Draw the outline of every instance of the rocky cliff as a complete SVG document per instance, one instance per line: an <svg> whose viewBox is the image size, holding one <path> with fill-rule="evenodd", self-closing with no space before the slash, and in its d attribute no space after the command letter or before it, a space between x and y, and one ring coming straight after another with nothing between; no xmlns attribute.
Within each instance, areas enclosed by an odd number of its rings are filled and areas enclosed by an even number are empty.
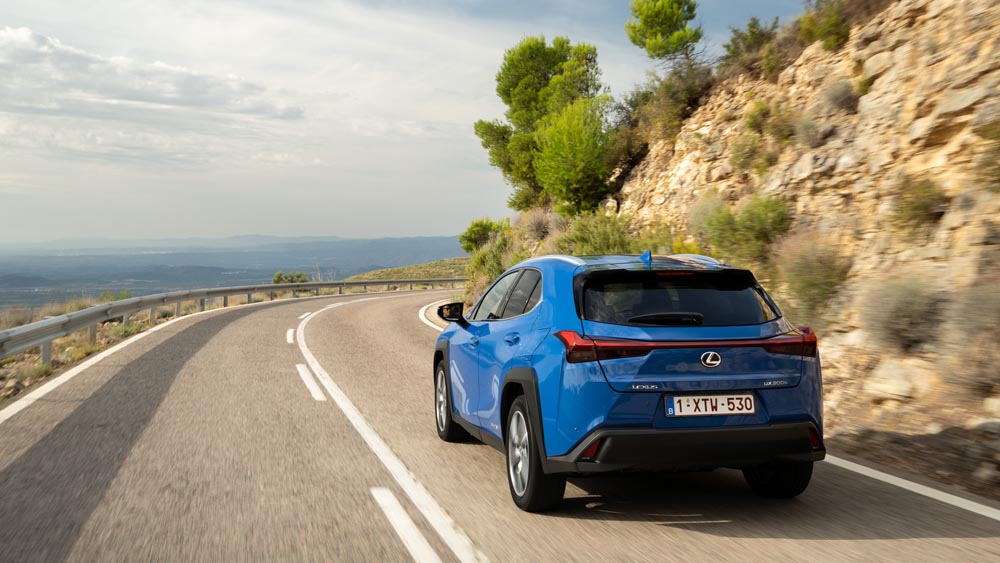
<svg viewBox="0 0 1000 563"><path fill-rule="evenodd" d="M893 277L919 278L932 286L940 303L939 314L924 321L941 325L934 340L944 347L949 339L944 321L954 296L969 288L991 283L1000 263L1000 194L985 187L975 171L987 147L981 128L1000 119L1000 4L994 0L901 0L863 26L853 29L848 45L833 54L814 43L773 82L742 77L719 84L683 128L675 141L656 144L628 177L616 199L606 202L606 211L627 214L641 225L661 222L685 226L692 207L708 193L717 193L735 208L754 194L775 195L789 202L795 218L793 231L809 232L835 247L850 264L848 276L827 308L827 325L821 336L827 403L828 433L847 435L861 431L932 437L952 428L982 433L969 437L972 441L993 440L991 449L976 452L978 480L995 487L999 428L988 420L1000 416L1000 398L957 391L945 372L953 367L934 341L902 355L879 347L864 330L865 294L872 285ZM785 143L762 138L765 163L755 171L734 169L733 154L747 134L746 115L755 107L794 116L808 135ZM945 192L939 221L920 229L900 229L890 221L908 178L930 179ZM855 99L843 100L849 84Z"/></svg>

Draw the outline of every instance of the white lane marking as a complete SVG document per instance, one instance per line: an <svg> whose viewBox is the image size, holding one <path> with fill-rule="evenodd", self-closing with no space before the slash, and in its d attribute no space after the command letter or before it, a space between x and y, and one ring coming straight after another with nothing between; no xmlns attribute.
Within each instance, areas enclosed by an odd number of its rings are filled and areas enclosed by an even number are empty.
<svg viewBox="0 0 1000 563"><path fill-rule="evenodd" d="M388 488L374 487L369 490L415 561L419 563L440 563L441 560L392 492Z"/></svg>
<svg viewBox="0 0 1000 563"><path fill-rule="evenodd" d="M288 344L294 344L294 335L295 329L288 329L286 333L286 340Z"/></svg>
<svg viewBox="0 0 1000 563"><path fill-rule="evenodd" d="M299 324L296 331L298 345L308 365L336 404L400 487L452 551L460 562L488 561L486 557L475 549L470 540L412 473L370 425L359 410L332 379L308 348L304 333L306 327L313 318L324 311L350 303L357 303L381 298L368 298L342 303L331 304L313 313Z"/></svg>
<svg viewBox="0 0 1000 563"><path fill-rule="evenodd" d="M298 317L299 320L301 320L310 315L312 313L310 312L306 312Z"/></svg>
<svg viewBox="0 0 1000 563"><path fill-rule="evenodd" d="M443 329L428 319L426 315L428 309L433 306L439 304L443 304L447 302L447 300L440 300L428 304L419 310L418 315L419 319L425 324L433 328L439 332L443 332Z"/></svg>
<svg viewBox="0 0 1000 563"><path fill-rule="evenodd" d="M296 368L300 377L308 389L314 400L319 401L326 401L326 398L317 384L308 368L303 364L296 364Z"/></svg>
<svg viewBox="0 0 1000 563"><path fill-rule="evenodd" d="M1000 522L1000 510L922 485L855 463L839 458L827 455L825 460L831 464L904 489L917 494L922 495L947 504Z"/></svg>
<svg viewBox="0 0 1000 563"><path fill-rule="evenodd" d="M1000 521L1000 510L996 509L953 495L869 468L865 466L828 455L824 458L831 464L907 490L986 517ZM425 317L427 309L441 301L435 301L423 307L418 314L422 322L442 333L442 328L432 323Z"/></svg>

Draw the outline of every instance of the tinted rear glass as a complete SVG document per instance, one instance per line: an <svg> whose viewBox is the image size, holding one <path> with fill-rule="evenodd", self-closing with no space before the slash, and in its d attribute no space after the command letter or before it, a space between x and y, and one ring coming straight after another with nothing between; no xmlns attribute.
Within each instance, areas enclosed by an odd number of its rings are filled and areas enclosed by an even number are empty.
<svg viewBox="0 0 1000 563"><path fill-rule="evenodd" d="M619 271L592 272L583 285L582 312L585 319L605 323L639 326L732 326L760 324L775 319L777 315L750 274L744 271L706 272L646 271Z"/></svg>

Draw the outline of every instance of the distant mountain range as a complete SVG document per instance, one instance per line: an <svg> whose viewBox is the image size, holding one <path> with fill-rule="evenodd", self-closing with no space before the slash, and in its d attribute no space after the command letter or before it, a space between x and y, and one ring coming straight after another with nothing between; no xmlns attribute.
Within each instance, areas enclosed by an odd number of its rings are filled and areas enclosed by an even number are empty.
<svg viewBox="0 0 1000 563"><path fill-rule="evenodd" d="M408 265L465 255L455 237L416 237L361 239L330 237L283 237L249 235L227 238L197 238L124 241L101 239L45 242L30 247L0 248L0 306L33 306L43 303L125 289L135 296L172 290L263 283L269 283L276 271L304 271L324 279L339 279L375 269Z"/></svg>

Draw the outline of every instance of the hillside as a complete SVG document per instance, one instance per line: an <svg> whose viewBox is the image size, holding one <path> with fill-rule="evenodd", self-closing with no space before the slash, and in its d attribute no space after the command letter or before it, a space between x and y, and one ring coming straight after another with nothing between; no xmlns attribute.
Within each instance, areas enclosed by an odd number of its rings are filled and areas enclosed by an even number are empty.
<svg viewBox="0 0 1000 563"><path fill-rule="evenodd" d="M349 277L344 281L364 281L449 278L457 278L466 276L466 267L469 262L469 257L459 257L430 262L398 267L373 270Z"/></svg>
<svg viewBox="0 0 1000 563"><path fill-rule="evenodd" d="M820 316L828 433L850 451L858 450L891 464L894 460L993 494L999 481L1000 376L996 367L1000 310L1000 201L995 176L984 177L982 169L995 165L987 138L1000 117L1000 4L989 0L905 0L895 3L864 26L852 29L847 46L833 53L814 43L773 82L741 76L717 85L685 124L674 142L659 142L630 174L618 195L604 203L605 212L633 219L633 228L665 223L685 227L700 203L716 194L735 211L757 196L773 196L788 202L793 215L790 236L798 240L800 260L828 248L847 263L846 275ZM784 284L771 279L767 284L783 304L794 304L795 298ZM751 131L752 119L763 122L762 133ZM926 453L925 461L912 462L914 452Z"/></svg>

